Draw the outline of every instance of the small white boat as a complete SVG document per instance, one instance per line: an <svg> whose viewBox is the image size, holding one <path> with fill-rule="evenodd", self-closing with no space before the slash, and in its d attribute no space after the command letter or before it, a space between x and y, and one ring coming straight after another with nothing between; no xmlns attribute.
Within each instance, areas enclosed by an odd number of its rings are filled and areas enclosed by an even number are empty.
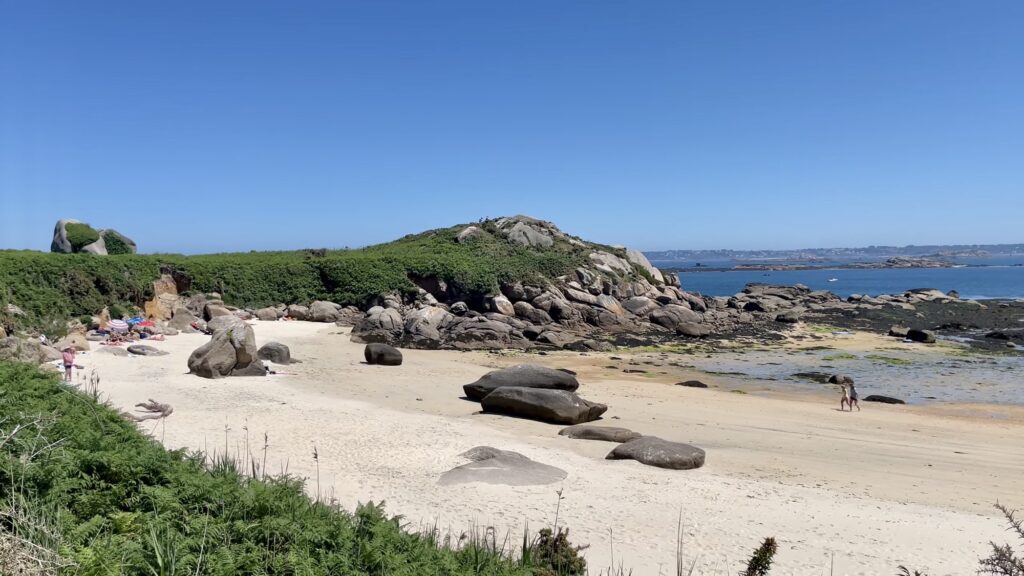
<svg viewBox="0 0 1024 576"><path fill-rule="evenodd" d="M827 280L829 281L827 282L835 282L839 280L836 278L831 278Z"/></svg>

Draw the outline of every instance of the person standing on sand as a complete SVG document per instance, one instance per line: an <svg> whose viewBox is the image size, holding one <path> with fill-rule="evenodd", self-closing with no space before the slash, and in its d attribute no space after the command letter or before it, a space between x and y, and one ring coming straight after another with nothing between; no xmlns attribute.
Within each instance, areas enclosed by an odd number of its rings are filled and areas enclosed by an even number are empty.
<svg viewBox="0 0 1024 576"><path fill-rule="evenodd" d="M73 347L69 346L62 351L63 366L65 370L64 377L64 382L71 382L72 369L74 365L76 352Z"/></svg>
<svg viewBox="0 0 1024 576"><path fill-rule="evenodd" d="M853 406L856 405L857 411L861 411L860 410L858 399L858 395L856 390L854 382L851 380L848 385L848 398L847 402L850 407L850 411L853 412Z"/></svg>

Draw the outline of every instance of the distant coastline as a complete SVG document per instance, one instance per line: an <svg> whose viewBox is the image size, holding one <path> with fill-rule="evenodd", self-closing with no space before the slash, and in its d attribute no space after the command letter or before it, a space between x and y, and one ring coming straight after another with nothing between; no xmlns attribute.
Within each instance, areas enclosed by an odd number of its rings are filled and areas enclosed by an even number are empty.
<svg viewBox="0 0 1024 576"><path fill-rule="evenodd" d="M913 269L948 268L986 267L988 264L964 264L929 258L894 257L883 261L868 262L834 263L815 264L811 263L742 263L727 267L719 266L704 266L698 263L691 267L665 267L665 271L676 273L681 272L712 272L735 271L791 271L836 269L837 270L860 269Z"/></svg>

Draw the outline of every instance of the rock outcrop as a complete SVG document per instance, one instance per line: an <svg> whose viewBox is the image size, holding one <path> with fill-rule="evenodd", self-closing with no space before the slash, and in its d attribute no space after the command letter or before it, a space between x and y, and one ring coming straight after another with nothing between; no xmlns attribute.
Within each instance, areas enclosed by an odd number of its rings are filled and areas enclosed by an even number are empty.
<svg viewBox="0 0 1024 576"><path fill-rule="evenodd" d="M120 254L134 254L137 250L136 243L126 236L112 229L103 229L97 230L85 223L72 219L61 219L55 224L51 246L51 252L68 253L85 253L97 255Z"/></svg>

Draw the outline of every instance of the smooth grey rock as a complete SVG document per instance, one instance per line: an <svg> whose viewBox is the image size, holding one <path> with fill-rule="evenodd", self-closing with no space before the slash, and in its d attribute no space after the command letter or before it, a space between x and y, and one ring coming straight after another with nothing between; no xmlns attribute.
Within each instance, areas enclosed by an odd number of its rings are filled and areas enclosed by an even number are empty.
<svg viewBox="0 0 1024 576"><path fill-rule="evenodd" d="M873 402L891 404L905 404L905 401L896 398L880 395L870 395L862 399L866 402Z"/></svg>
<svg viewBox="0 0 1024 576"><path fill-rule="evenodd" d="M617 427L605 427L586 424L579 424L562 429L559 433L560 435L575 439L580 439L595 440L622 443L640 438L642 435L625 428Z"/></svg>
<svg viewBox="0 0 1024 576"><path fill-rule="evenodd" d="M500 387L480 400L484 412L501 414L536 420L556 424L577 424L597 420L607 409L607 405L591 402L581 398L572 392L561 390L515 387Z"/></svg>
<svg viewBox="0 0 1024 576"><path fill-rule="evenodd" d="M333 322L338 321L340 305L331 302L323 301L314 301L310 306L308 312L308 320L315 322Z"/></svg>
<svg viewBox="0 0 1024 576"><path fill-rule="evenodd" d="M309 307L293 304L286 307L285 315L296 320L309 320Z"/></svg>
<svg viewBox="0 0 1024 576"><path fill-rule="evenodd" d="M257 353L257 357L262 360L266 360L276 364L286 365L291 362L290 350L288 346L278 342L268 342L258 349Z"/></svg>
<svg viewBox="0 0 1024 576"><path fill-rule="evenodd" d="M127 348L127 352L131 354L145 356L160 356L170 354L167 352L156 348L152 346L135 344L137 345L129 345Z"/></svg>
<svg viewBox="0 0 1024 576"><path fill-rule="evenodd" d="M381 343L368 343L364 349L364 357L367 364L373 365L398 366L402 364L403 360L402 353L397 349L389 345Z"/></svg>
<svg viewBox="0 0 1024 576"><path fill-rule="evenodd" d="M463 386L466 397L479 401L490 393L499 388L508 386L576 391L579 387L579 382L574 376L563 371L535 364L520 364L511 367L492 371L484 375L474 382Z"/></svg>
<svg viewBox="0 0 1024 576"><path fill-rule="evenodd" d="M632 459L647 465L663 468L682 470L701 468L705 462L705 451L692 445L667 441L657 437L647 436L624 443L612 450L606 458L610 460L623 459Z"/></svg>

